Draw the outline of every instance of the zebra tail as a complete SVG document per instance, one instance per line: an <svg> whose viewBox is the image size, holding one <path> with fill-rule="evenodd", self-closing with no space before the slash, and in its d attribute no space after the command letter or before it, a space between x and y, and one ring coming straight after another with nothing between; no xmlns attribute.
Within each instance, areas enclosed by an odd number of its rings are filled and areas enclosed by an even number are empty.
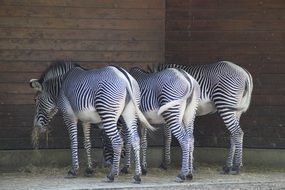
<svg viewBox="0 0 285 190"><path fill-rule="evenodd" d="M130 96L131 100L135 106L133 107L135 107L138 118L143 126L145 127L151 131L155 131L156 129L152 126L149 123L139 108L139 106L137 102L135 97L134 96L134 91L132 87L133 85L133 81L137 82L136 81L128 72L123 69L119 67L114 67L116 68L126 77L127 83L127 90ZM137 86L139 86L138 83Z"/></svg>
<svg viewBox="0 0 285 190"><path fill-rule="evenodd" d="M178 105L182 103L182 102L187 100L191 95L193 91L192 87L191 89L191 85L188 81L189 86L188 84L188 90L186 94L185 94L183 98L169 102L164 105L160 107L157 114L160 116L163 112L176 105Z"/></svg>
<svg viewBox="0 0 285 190"><path fill-rule="evenodd" d="M247 76L247 78L245 82L245 89L241 102L237 108L234 109L239 110L243 111L241 112L246 112L248 109L250 105L251 99L253 88L253 80L251 74L247 71L245 69Z"/></svg>
<svg viewBox="0 0 285 190"><path fill-rule="evenodd" d="M144 115L139 108L139 107L135 98L133 95L133 91L132 93L130 86L129 88L129 84L127 88L127 89L130 95L131 99L135 106L136 111L138 118L140 121L143 127L144 127L152 131L153 131L157 130L151 125L149 123L145 117Z"/></svg>
<svg viewBox="0 0 285 190"><path fill-rule="evenodd" d="M244 107L243 112L246 112L248 109L250 105L251 99L253 88L253 80L251 74L247 71L246 71L247 73L247 77L245 91L246 95L245 93L243 104Z"/></svg>

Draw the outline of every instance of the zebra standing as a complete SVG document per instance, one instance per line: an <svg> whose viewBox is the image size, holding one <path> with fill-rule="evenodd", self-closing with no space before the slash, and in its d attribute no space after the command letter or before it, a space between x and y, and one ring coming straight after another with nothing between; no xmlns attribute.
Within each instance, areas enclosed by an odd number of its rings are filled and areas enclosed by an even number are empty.
<svg viewBox="0 0 285 190"><path fill-rule="evenodd" d="M36 112L34 120L34 126L43 130L45 130L58 108L62 113L64 122L68 130L71 142L72 162L72 167L68 173L68 177L76 177L79 168L78 157L77 123L80 119L83 123L83 127L85 139L85 146L88 156L88 172L92 171L92 165L90 155L90 141L89 137L90 131L90 123L101 123L106 134L110 140L113 148L113 154L114 158L112 167L110 172L107 176L106 181L112 182L119 171L119 164L122 145L122 141L117 129L117 121L120 116L123 117L126 124L127 130L131 137L130 141L134 151L136 166L135 171L134 182L138 183L141 181L140 177L141 173L140 158L140 140L137 130L137 117L148 129L154 129L149 124L139 109L140 99L140 93L139 86L135 79L124 70L118 67L110 66L94 70L86 70L78 65L71 63L58 62L50 66L42 75L39 80L33 78L30 82L31 87L37 90L36 103Z"/></svg>
<svg viewBox="0 0 285 190"><path fill-rule="evenodd" d="M192 178L192 162L194 145L193 130L193 125L197 106L198 106L200 94L200 88L197 82L188 74L185 71L176 69L167 69L157 73L149 74L138 68L132 68L129 73L138 81L141 92L141 109L145 116L151 124L157 124L166 123L169 130L178 140L182 149L182 168L175 181L183 182L189 174ZM146 151L147 147L146 134L146 130L142 129L141 145L142 149L142 169L146 172L147 163L146 162Z"/></svg>
<svg viewBox="0 0 285 190"><path fill-rule="evenodd" d="M157 71L163 70L167 68L179 68L184 70L196 79L200 85L201 89L201 100L197 112L197 117L211 113L218 112L230 133L230 148L226 164L223 168L224 173L238 173L242 164L243 132L240 126L240 118L242 113L246 112L250 104L253 87L252 75L247 71L234 63L226 61L221 61L216 63L203 65L191 65L187 66L174 64L163 64L158 66ZM171 134L170 137L166 127L165 156L165 161L164 166L170 163L170 152Z"/></svg>

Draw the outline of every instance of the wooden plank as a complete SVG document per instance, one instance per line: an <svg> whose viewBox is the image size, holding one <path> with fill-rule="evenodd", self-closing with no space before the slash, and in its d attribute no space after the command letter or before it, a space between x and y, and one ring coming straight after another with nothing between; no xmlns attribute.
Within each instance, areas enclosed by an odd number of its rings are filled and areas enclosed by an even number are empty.
<svg viewBox="0 0 285 190"><path fill-rule="evenodd" d="M176 41L189 41L189 43L196 42L194 41L201 42L254 42L277 42L284 41L285 39L285 32L281 31L270 31L272 32L264 31L197 31L193 30L195 31L167 31L166 36L166 40L167 42Z"/></svg>
<svg viewBox="0 0 285 190"><path fill-rule="evenodd" d="M281 94L276 95L272 95L272 93L271 93L264 95L265 94L261 95L254 95L253 98L252 104L255 105L263 105L280 106L285 106L285 95L279 95ZM284 90L283 91L284 93Z"/></svg>
<svg viewBox="0 0 285 190"><path fill-rule="evenodd" d="M166 15L166 20L174 20L178 19L185 20L194 20L196 21L202 19L210 20L221 19L230 19L234 20L239 19L244 19L246 20L250 18L252 20L273 20L284 19L285 17L284 13L281 11L277 11L274 9L265 9L267 10L255 8L253 12L247 9L242 9L238 7L236 9L235 7L231 9L223 9L221 12L221 9L188 9L190 8L175 9L171 8L167 10Z"/></svg>
<svg viewBox="0 0 285 190"><path fill-rule="evenodd" d="M83 51L46 51L24 50L0 50L0 61L47 61L51 62L55 60L61 60L67 57L70 57L81 62L82 61L92 61L96 60L96 61L112 63L127 61L125 62L135 61L156 62L156 63L161 61L163 57L163 52L152 52L148 51L144 52L127 51L123 52L105 52Z"/></svg>
<svg viewBox="0 0 285 190"><path fill-rule="evenodd" d="M0 78L2 73L6 73L7 72L13 75L16 73L22 72L21 76L22 75L26 75L23 73L31 73L30 77L38 77L40 73L42 73L53 61L52 62L46 61L0 61ZM134 66L134 65L139 67L144 68L148 65L150 65L154 64L154 62L150 62L144 61L140 62L140 61L118 61L111 63L111 64L119 66L126 68L126 69ZM95 61L88 61L84 62L75 62L88 69L94 69L110 65L110 63L102 61L103 62ZM280 69L276 69L276 71L280 71ZM9 74L4 74L8 77ZM12 79L7 79L10 80L14 80ZM6 82L4 81L0 81L1 82ZM20 82L24 82L22 81L17 81Z"/></svg>
<svg viewBox="0 0 285 190"><path fill-rule="evenodd" d="M42 74L40 73L36 73L22 72L18 71L20 72L11 72L7 73L7 72L4 73L0 72L0 83L27 83L29 82L31 78L37 78ZM0 64L0 68L1 70L1 66Z"/></svg>
<svg viewBox="0 0 285 190"><path fill-rule="evenodd" d="M64 7L84 7L111 8L141 8L145 9L145 8L149 9L156 8L164 8L166 3L162 0L119 0L121 1L115 0L86 0L82 1L78 0L68 0L70 1L62 0L48 0L50 1L42 0L20 0L22 1L14 0L1 0L1 4L4 5L26 6L50 6L55 7L53 6L59 7L63 6Z"/></svg>
<svg viewBox="0 0 285 190"><path fill-rule="evenodd" d="M166 46L166 61L167 63L188 64L199 64L212 63L218 61L225 60L229 60L233 62L238 63L242 65L245 65L246 63L251 64L261 65L271 63L277 63L281 64L285 57L284 55L280 54L273 53L269 54L258 54L260 53L255 54L246 52L228 52L226 53L214 50L206 52L194 53L190 52L168 51ZM204 55L206 54L207 56Z"/></svg>
<svg viewBox="0 0 285 190"><path fill-rule="evenodd" d="M245 138L244 140L243 147L246 148L285 148L285 144L283 139L277 138L266 138L256 137L252 137L250 138ZM195 145L199 147L223 147L228 148L229 146L229 139L220 137L216 138L212 136L199 136L195 142Z"/></svg>
<svg viewBox="0 0 285 190"><path fill-rule="evenodd" d="M243 51L248 53L261 54L280 53L284 51L285 51L285 47L283 43L277 42L220 42L222 43L216 42L203 42L193 41L191 42L187 41L181 42L183 41L170 41L165 43L165 45L168 51L190 52L195 53L213 51L217 51L222 52L226 54L228 52L241 52Z"/></svg>
<svg viewBox="0 0 285 190"><path fill-rule="evenodd" d="M249 111L245 114L249 116L262 117L271 117L273 116L278 117L282 117L284 115L285 107L283 106L267 106L264 105L260 106L250 106Z"/></svg>
<svg viewBox="0 0 285 190"><path fill-rule="evenodd" d="M145 20L140 19L138 20L129 20L123 19L125 20L113 19L81 19L59 18L44 18L22 17L0 17L0 27L32 28L38 28L61 29L99 29L122 30L162 30L164 27L164 20L151 20L153 19Z"/></svg>
<svg viewBox="0 0 285 190"><path fill-rule="evenodd" d="M221 19L209 20L205 19L195 20L189 19L191 20L167 20L166 23L166 30L203 30L207 31L208 30L229 31L244 31L242 30L249 31L284 31L284 25L283 21L279 20L255 20L243 19L245 20L239 19L234 20L228 19Z"/></svg>
<svg viewBox="0 0 285 190"><path fill-rule="evenodd" d="M47 7L25 6L0 6L0 16L9 17L32 17L55 18L76 18L80 19L84 18L93 19L153 19L155 20L164 18L164 9L128 9L128 12L121 9L115 9L93 8L87 7L83 8L61 7Z"/></svg>
<svg viewBox="0 0 285 190"><path fill-rule="evenodd" d="M262 9L267 9L276 8L281 9L279 8L284 8L284 2L281 0L266 0L262 1L256 0L249 1L245 0L234 1L220 0L206 0L202 1L196 0L192 0L190 4L190 7L194 9L205 9L218 8L223 10L240 8L241 9L247 9L251 10Z"/></svg>
<svg viewBox="0 0 285 190"><path fill-rule="evenodd" d="M24 104L26 105L1 105L0 108L0 117L3 118L7 118L12 115L13 116L30 116L34 111L34 105Z"/></svg>
<svg viewBox="0 0 285 190"><path fill-rule="evenodd" d="M55 51L60 50L77 51L75 50L82 51L114 51L118 52L123 51L161 51L163 44L159 41L103 41L81 40L55 40L47 39L49 40L35 39L0 39L0 49L7 50L15 50L13 49L22 50L31 50L29 49L38 50L48 50Z"/></svg>
<svg viewBox="0 0 285 190"><path fill-rule="evenodd" d="M161 31L133 30L132 29L128 30L104 30L100 29L96 30L87 30L83 29L79 30L73 29L49 29L37 28L39 29L31 28L0 28L0 38L13 38L20 39L18 38L33 39L47 39L51 40L54 39L58 40L62 39L79 40L91 40L114 41L119 41L117 40L124 41L139 41L143 40L150 41L148 40L159 41L163 41L163 35L161 35Z"/></svg>
<svg viewBox="0 0 285 190"><path fill-rule="evenodd" d="M34 100L35 94L18 94L4 93L0 93L0 104L16 105L27 104L33 104L34 102ZM26 88L28 88L27 86Z"/></svg>

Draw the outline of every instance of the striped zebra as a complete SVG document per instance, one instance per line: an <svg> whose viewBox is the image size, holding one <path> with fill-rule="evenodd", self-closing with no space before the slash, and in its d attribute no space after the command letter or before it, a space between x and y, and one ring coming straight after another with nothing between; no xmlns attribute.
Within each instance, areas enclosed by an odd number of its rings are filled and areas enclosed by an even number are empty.
<svg viewBox="0 0 285 190"><path fill-rule="evenodd" d="M185 71L177 69L167 69L157 73L150 74L138 68L132 68L129 73L138 81L141 92L141 110L151 124L160 124L165 123L170 131L178 140L182 149L182 166L180 172L175 180L182 183L189 175L192 180L192 175L193 171L192 166L192 162L194 146L193 129L193 125L197 106L198 106L200 94L200 88L197 82L188 74ZM147 140L147 129L142 129L141 145L142 151L142 171L146 173L147 164L146 160ZM129 157L127 153L125 157Z"/></svg>
<svg viewBox="0 0 285 190"><path fill-rule="evenodd" d="M36 98L36 111L34 119L34 127L38 128L44 131L47 127L50 121L57 110L62 112L64 122L68 130L71 143L72 162L72 166L68 173L67 177L76 177L79 169L78 156L78 150L77 127L78 120L82 120L85 139L84 143L87 152L88 164L87 173L92 172L92 166L90 154L90 123L101 123L104 131L110 140L112 145L114 158L112 167L106 178L106 182L112 182L119 171L119 164L122 145L122 141L117 128L117 121L120 116L123 117L126 124L126 128L131 137L131 142L135 157L136 166L135 169L135 175L133 179L135 183L140 183L141 179L140 152L140 140L137 129L137 118L148 128L152 130L154 129L147 121L143 114L139 109L140 99L140 93L139 86L135 79L123 69L118 67L109 66L93 70L86 70L78 65L72 63L58 62L53 64L41 75L40 79L32 79L29 85L37 91Z"/></svg>
<svg viewBox="0 0 285 190"><path fill-rule="evenodd" d="M169 68L176 68L183 69L197 80L201 88L201 100L197 112L197 116L207 115L208 114L218 112L230 133L230 148L227 160L225 166L223 167L223 171L226 175L230 173L235 174L239 173L242 164L243 132L240 126L240 118L242 113L246 112L250 104L253 87L252 75L247 71L234 63L227 61L221 61L216 63L203 65L187 65L189 66L174 64L160 64L154 71L160 71ZM165 160L162 166L166 167L170 162L170 150L171 136L166 127L165 132L166 136L165 145Z"/></svg>

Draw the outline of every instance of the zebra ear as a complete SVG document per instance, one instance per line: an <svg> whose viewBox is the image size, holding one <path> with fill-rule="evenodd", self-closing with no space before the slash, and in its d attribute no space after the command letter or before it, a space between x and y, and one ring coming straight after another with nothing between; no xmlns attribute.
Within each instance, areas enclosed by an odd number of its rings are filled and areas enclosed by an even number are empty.
<svg viewBox="0 0 285 190"><path fill-rule="evenodd" d="M40 82L39 83L38 79L32 79L31 78L30 83L31 88L35 89L37 91L42 91L42 86Z"/></svg>

